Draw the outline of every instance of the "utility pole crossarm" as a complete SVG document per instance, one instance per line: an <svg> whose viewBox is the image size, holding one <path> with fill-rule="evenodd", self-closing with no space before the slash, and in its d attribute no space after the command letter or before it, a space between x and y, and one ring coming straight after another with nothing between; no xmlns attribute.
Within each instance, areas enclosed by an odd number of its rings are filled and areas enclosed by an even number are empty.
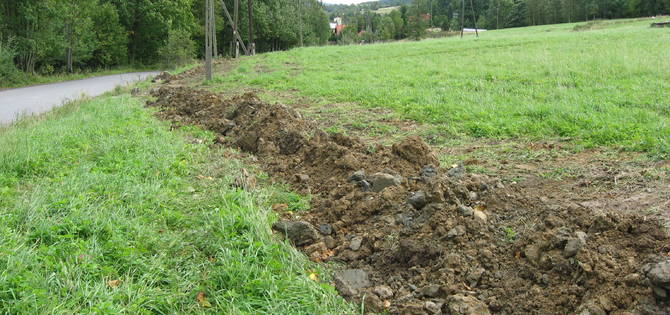
<svg viewBox="0 0 670 315"><path fill-rule="evenodd" d="M233 20L230 14L224 1L220 0L221 3L224 10L224 12L228 20L231 25L235 25ZM235 32L235 36L236 38L239 42L242 48L246 55L249 55L249 51L248 51L246 46L240 36L238 32Z"/></svg>

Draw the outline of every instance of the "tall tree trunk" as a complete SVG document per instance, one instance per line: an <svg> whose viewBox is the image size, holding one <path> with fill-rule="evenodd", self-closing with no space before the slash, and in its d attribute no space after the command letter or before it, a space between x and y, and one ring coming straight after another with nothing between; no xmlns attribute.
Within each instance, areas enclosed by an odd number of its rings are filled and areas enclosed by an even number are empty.
<svg viewBox="0 0 670 315"><path fill-rule="evenodd" d="M67 70L69 73L73 73L73 58L72 54L73 46L73 36L72 32L71 25L67 24L67 35L68 45L66 53L67 55Z"/></svg>

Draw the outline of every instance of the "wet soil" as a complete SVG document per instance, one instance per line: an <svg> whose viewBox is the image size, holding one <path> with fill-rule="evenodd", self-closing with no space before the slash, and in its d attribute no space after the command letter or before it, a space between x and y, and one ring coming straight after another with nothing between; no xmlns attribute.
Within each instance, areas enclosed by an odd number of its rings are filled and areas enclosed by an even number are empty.
<svg viewBox="0 0 670 315"><path fill-rule="evenodd" d="M227 99L206 91L176 86L164 86L152 91L155 100L147 104L158 108L157 115L178 125L197 125L220 134L216 142L254 155L262 168L275 179L289 183L296 191L312 195L312 210L306 213L283 213L284 226L299 226L298 235L277 232L295 241L313 261L342 262L349 271L336 279L337 288L346 298L365 303L366 311L399 314L668 314L670 309L662 287L654 292L643 272L646 265L670 259L670 238L658 219L634 213L618 212L616 208L595 210L587 205L555 199L550 191L502 182L495 176L467 173L462 165L441 165L432 148L419 137L411 136L387 146L336 133L327 133L292 107L264 102L251 93Z"/></svg>

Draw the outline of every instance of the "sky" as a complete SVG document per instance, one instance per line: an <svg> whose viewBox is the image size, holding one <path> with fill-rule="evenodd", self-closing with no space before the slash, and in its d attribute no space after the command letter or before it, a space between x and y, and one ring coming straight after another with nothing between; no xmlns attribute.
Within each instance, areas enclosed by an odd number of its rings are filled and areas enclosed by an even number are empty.
<svg viewBox="0 0 670 315"><path fill-rule="evenodd" d="M323 0L324 3L335 4L356 4L364 2L375 1L373 0Z"/></svg>

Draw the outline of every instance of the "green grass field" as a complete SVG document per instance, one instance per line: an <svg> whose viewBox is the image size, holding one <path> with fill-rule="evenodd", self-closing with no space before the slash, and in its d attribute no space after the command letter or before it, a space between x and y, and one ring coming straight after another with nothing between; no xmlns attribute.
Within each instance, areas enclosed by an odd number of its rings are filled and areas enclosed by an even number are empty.
<svg viewBox="0 0 670 315"><path fill-rule="evenodd" d="M230 186L242 166L240 161L223 157L221 150L208 148L214 135L195 129L172 132L167 124L156 120L140 101L127 95L104 97L59 109L45 118L31 119L0 131L0 291L0 314L112 314L117 313L138 314L213 313L236 314L338 314L352 310L330 286L309 279L309 273L317 273L322 280L327 280L327 274L290 246L275 240L270 231L270 221L274 219L268 204L275 192L271 187L249 192ZM204 291L205 299L196 299Z"/></svg>
<svg viewBox="0 0 670 315"><path fill-rule="evenodd" d="M670 151L670 30L649 27L650 19L605 21L589 24L562 24L485 32L478 40L473 36L359 46L338 46L305 48L242 59L235 71L215 77L214 85L219 89L250 85L270 90L293 91L319 102L350 102L369 107L390 107L404 117L439 126L438 132L445 137L523 138L528 139L568 138L579 147L603 146L646 153L655 158L668 158Z"/></svg>

